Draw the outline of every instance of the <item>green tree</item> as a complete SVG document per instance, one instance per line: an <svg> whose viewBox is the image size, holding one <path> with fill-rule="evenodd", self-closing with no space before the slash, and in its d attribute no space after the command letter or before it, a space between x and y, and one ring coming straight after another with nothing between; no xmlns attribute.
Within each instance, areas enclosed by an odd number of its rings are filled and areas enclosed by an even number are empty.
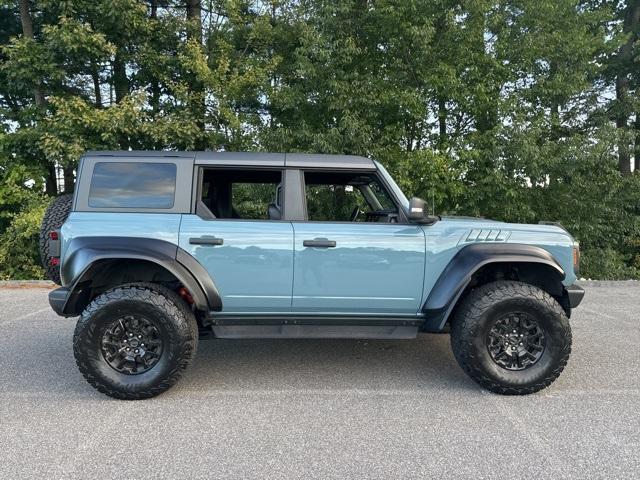
<svg viewBox="0 0 640 480"><path fill-rule="evenodd" d="M476 215L511 221L560 220L583 242L586 275L616 277L639 276L640 250L638 199L640 171L639 0L345 0L92 0L14 0L0 4L0 156L5 188L0 219L0 235L23 239L7 243L11 252L32 241L18 234L46 201L38 191L43 188L49 196L72 190L77 161L83 151L97 149L187 149L296 151L363 154L382 160L409 194L421 195L440 213Z"/></svg>

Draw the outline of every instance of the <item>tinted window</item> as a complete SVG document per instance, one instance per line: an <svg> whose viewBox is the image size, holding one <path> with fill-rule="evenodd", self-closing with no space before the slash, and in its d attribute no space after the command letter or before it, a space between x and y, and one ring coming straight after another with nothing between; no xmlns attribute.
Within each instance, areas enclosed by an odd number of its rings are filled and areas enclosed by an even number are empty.
<svg viewBox="0 0 640 480"><path fill-rule="evenodd" d="M99 162L94 167L89 196L89 206L99 208L147 208L168 209L173 207L176 181L176 165L171 163L105 162Z"/></svg>

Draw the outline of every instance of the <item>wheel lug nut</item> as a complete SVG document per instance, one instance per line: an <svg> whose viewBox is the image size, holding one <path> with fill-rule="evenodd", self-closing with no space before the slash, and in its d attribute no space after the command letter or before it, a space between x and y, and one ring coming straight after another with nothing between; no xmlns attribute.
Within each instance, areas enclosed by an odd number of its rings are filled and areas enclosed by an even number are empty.
<svg viewBox="0 0 640 480"><path fill-rule="evenodd" d="M132 350L130 348L126 348L127 352L128 351Z"/></svg>
<svg viewBox="0 0 640 480"><path fill-rule="evenodd" d="M140 335L137 336L139 340L140 339L143 337Z"/></svg>
<svg viewBox="0 0 640 480"><path fill-rule="evenodd" d="M134 353L137 353L135 354L139 353L139 350L138 349L135 349Z"/></svg>
<svg viewBox="0 0 640 480"><path fill-rule="evenodd" d="M124 339L124 343L128 343L128 340L126 339Z"/></svg>
<svg viewBox="0 0 640 480"><path fill-rule="evenodd" d="M133 334L131 333L129 333L129 337L133 337Z"/></svg>
<svg viewBox="0 0 640 480"><path fill-rule="evenodd" d="M515 329L514 328L513 333L516 333L518 331Z"/></svg>
<svg viewBox="0 0 640 480"><path fill-rule="evenodd" d="M141 347L144 347L145 346L144 343L141 343Z"/></svg>
<svg viewBox="0 0 640 480"><path fill-rule="evenodd" d="M523 345L523 342L520 342L519 345Z"/></svg>

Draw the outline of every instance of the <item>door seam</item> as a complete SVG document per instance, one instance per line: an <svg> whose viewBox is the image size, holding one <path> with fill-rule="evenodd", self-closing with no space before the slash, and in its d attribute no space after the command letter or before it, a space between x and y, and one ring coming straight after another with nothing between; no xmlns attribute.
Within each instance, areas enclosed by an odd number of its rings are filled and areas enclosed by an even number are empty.
<svg viewBox="0 0 640 480"><path fill-rule="evenodd" d="M290 310L294 309L293 308L293 299L295 280L295 262L296 258L295 257L296 253L295 246L296 245L295 240L296 232L292 220L288 223L290 223L292 230L292 276L291 291L290 306Z"/></svg>

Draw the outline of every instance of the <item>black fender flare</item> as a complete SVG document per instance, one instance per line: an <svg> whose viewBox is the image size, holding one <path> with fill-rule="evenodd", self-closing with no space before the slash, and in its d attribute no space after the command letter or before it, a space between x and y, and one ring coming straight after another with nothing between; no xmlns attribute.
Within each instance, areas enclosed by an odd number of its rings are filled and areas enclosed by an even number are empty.
<svg viewBox="0 0 640 480"><path fill-rule="evenodd" d="M215 284L204 267L194 258L175 244L164 240L133 237L75 237L66 248L70 253L63 261L61 272L63 285L69 285L67 301L64 308L65 314L78 313L73 305L83 294L83 288L93 277L101 261L126 259L141 260L152 262L164 268L179 280L192 295L196 308L205 311L220 311L222 307L221 297Z"/></svg>
<svg viewBox="0 0 640 480"><path fill-rule="evenodd" d="M441 331L454 307L471 280L473 274L486 265L493 263L535 263L545 265L557 272L560 281L564 280L565 272L556 259L546 250L537 246L522 244L490 243L482 244L478 243L466 246L457 252L442 272L433 287L422 309L425 316L425 321L423 328L428 331Z"/></svg>

